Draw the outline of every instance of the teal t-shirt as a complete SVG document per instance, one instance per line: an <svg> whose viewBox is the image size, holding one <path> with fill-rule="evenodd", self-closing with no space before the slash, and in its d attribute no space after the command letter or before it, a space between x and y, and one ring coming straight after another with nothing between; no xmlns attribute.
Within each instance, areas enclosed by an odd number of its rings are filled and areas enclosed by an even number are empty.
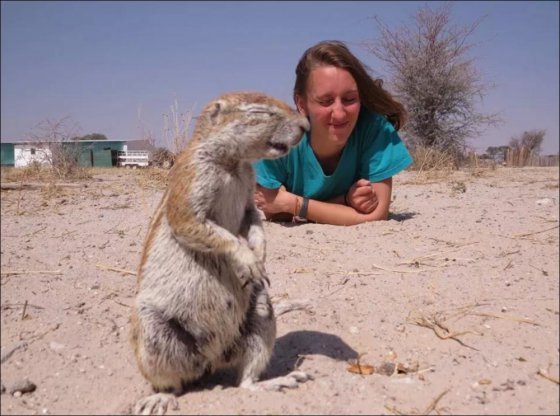
<svg viewBox="0 0 560 416"><path fill-rule="evenodd" d="M362 178L367 179L371 182L377 182L391 177L406 168L412 163L412 159L408 151L392 125L386 118L379 114L362 109L359 115L356 125L345 146L335 171L330 175L325 175L310 145L308 133L305 133L300 143L295 147L284 157L272 160L260 160L254 163L257 183L265 188L276 189L284 185L288 191L309 198L324 201L346 193L357 180Z"/></svg>

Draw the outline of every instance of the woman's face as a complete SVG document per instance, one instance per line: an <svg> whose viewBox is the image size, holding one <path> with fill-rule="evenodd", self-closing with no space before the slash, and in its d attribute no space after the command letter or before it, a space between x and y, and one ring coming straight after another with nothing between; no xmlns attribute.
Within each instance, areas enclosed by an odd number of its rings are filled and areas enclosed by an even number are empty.
<svg viewBox="0 0 560 416"><path fill-rule="evenodd" d="M360 109L360 98L356 82L348 71L334 66L321 66L312 70L309 77L305 97L296 96L296 102L300 112L309 117L311 124L311 139L325 146L332 146L340 149L345 145L357 121Z"/></svg>

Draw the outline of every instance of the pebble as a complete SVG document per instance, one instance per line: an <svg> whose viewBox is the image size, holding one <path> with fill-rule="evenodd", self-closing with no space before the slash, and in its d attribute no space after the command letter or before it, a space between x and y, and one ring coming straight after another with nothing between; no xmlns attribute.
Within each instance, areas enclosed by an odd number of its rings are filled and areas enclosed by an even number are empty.
<svg viewBox="0 0 560 416"><path fill-rule="evenodd" d="M49 343L49 346L51 350L56 351L61 350L65 348L65 345L54 341L53 341Z"/></svg>
<svg viewBox="0 0 560 416"><path fill-rule="evenodd" d="M391 383L400 384L407 384L411 385L412 384L416 384L417 382L416 380L410 377L407 377L403 378L392 379L391 382Z"/></svg>
<svg viewBox="0 0 560 416"><path fill-rule="evenodd" d="M550 198L544 198L536 201L536 204L539 205L550 205L554 204L554 199Z"/></svg>
<svg viewBox="0 0 560 416"><path fill-rule="evenodd" d="M15 396L13 397L19 397L23 394L25 393L29 393L35 391L36 387L36 385L32 382L27 379L25 379L17 382L12 385L9 389L9 393L13 395ZM19 393L19 395L15 394Z"/></svg>

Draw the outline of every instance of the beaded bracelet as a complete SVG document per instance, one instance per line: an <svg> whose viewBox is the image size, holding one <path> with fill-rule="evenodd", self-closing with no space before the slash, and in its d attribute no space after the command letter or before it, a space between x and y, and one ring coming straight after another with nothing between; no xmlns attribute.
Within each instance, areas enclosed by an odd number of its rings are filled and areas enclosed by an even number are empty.
<svg viewBox="0 0 560 416"><path fill-rule="evenodd" d="M295 198L294 211L293 216L293 220L294 222L299 212L299 206L298 208L299 203L299 199L296 195Z"/></svg>

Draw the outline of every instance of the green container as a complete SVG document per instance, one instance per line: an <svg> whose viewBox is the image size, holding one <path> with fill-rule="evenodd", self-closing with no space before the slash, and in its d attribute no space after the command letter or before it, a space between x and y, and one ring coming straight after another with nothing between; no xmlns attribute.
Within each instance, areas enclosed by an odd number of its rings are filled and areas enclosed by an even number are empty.
<svg viewBox="0 0 560 416"><path fill-rule="evenodd" d="M0 143L0 152L1 166L9 166L13 167L15 165L14 144L12 143Z"/></svg>
<svg viewBox="0 0 560 416"><path fill-rule="evenodd" d="M83 167L110 167L115 166L114 158L113 156L115 151L122 151L124 144L122 141L80 141L79 144L81 147L80 152L79 165Z"/></svg>

